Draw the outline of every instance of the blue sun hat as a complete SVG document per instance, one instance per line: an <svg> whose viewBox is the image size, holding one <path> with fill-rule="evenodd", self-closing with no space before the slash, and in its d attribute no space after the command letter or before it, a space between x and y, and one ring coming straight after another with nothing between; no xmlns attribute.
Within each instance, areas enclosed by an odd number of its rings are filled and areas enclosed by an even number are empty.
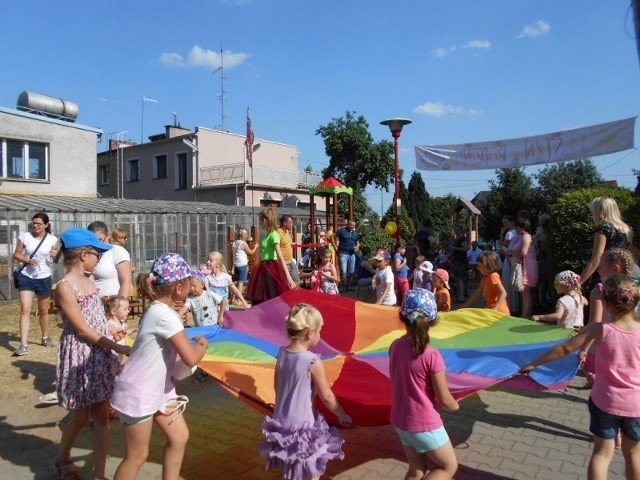
<svg viewBox="0 0 640 480"><path fill-rule="evenodd" d="M102 243L94 233L85 228L74 227L66 230L60 235L60 241L63 249L71 249L85 247L92 247L97 250L103 252L112 249L111 245L104 243Z"/></svg>
<svg viewBox="0 0 640 480"><path fill-rule="evenodd" d="M162 254L159 258L156 259L151 269L149 276L151 284L156 285L160 285L178 282L187 278L195 276L199 273L191 268L191 267L179 254L167 252Z"/></svg>
<svg viewBox="0 0 640 480"><path fill-rule="evenodd" d="M401 314L405 319L411 323L414 323L419 316L423 316L430 325L435 322L437 318L437 305L435 297L431 291L424 289L412 289L405 294L402 303Z"/></svg>

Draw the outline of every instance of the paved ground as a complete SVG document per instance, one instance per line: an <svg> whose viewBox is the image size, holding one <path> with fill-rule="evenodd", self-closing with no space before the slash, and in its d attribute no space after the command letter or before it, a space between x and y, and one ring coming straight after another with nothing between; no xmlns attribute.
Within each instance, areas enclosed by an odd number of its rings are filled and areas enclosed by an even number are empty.
<svg viewBox="0 0 640 480"><path fill-rule="evenodd" d="M484 391L461 402L460 412L445 415L445 425L454 443L460 467L455 479L581 479L586 477L586 467L591 450L587 406L588 391L577 388L584 380L578 377L567 391L536 393L508 390ZM51 390L54 377L55 352L34 345L29 356L17 358L9 356L17 344L17 324L10 333L3 322L0 340L0 479L22 480L30 479L47 480L57 478L52 463L66 412L58 406L37 406L37 397ZM263 461L256 449L260 436L261 416L224 391L212 380L200 384L189 379L179 382L178 391L189 396L190 402L185 413L192 434L182 470L183 479L280 479L278 472L265 472ZM407 465L395 433L390 426L345 429L345 460L331 462L325 478L348 480L402 479ZM162 437L155 431L150 457L139 479L161 479ZM107 475L111 477L123 454L123 441L119 423L113 422ZM87 428L79 439L73 454L86 475L90 479L90 432ZM623 478L623 456L617 451L609 478Z"/></svg>

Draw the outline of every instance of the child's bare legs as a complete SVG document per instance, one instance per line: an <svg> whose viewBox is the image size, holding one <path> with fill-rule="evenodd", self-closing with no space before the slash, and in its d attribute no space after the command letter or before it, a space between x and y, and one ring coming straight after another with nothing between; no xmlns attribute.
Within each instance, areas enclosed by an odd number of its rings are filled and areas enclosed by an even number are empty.
<svg viewBox="0 0 640 480"><path fill-rule="evenodd" d="M588 469L588 480L606 480L608 477L608 469L614 454L615 447L614 444L614 439L605 439L594 434L593 439L594 440L592 455L589 462Z"/></svg>
<svg viewBox="0 0 640 480"><path fill-rule="evenodd" d="M167 440L163 454L163 480L178 480L183 459L186 447L189 437L189 430L183 415L176 417L175 414L169 415L160 415L153 417L156 423L166 436Z"/></svg>
<svg viewBox="0 0 640 480"><path fill-rule="evenodd" d="M409 468L405 476L405 480L419 480L424 478L434 480L447 480L452 479L458 467L456 456L451 442L448 443L434 450L424 453L420 453L412 447L408 446L403 446L409 463ZM431 465L431 471L427 474L428 465Z"/></svg>
<svg viewBox="0 0 640 480"><path fill-rule="evenodd" d="M110 428L109 413L109 400L106 400L92 405L90 411L93 422L93 427L92 442L94 462L94 474L95 478L103 478L105 475L107 457L109 445L109 432Z"/></svg>
<svg viewBox="0 0 640 480"><path fill-rule="evenodd" d="M139 470L147 459L149 450L149 445L153 423L150 419L140 423L128 425L122 424L124 434L125 444L125 456L115 472L114 480L132 480L136 478Z"/></svg>
<svg viewBox="0 0 640 480"><path fill-rule="evenodd" d="M627 480L636 480L640 479L640 442L628 438L624 435L622 435L622 451L625 461L625 476Z"/></svg>
<svg viewBox="0 0 640 480"><path fill-rule="evenodd" d="M55 461L56 464L72 460L71 459L71 450L79 433L86 425L89 413L89 407L83 407L71 411L67 422L64 426L62 432L59 449Z"/></svg>

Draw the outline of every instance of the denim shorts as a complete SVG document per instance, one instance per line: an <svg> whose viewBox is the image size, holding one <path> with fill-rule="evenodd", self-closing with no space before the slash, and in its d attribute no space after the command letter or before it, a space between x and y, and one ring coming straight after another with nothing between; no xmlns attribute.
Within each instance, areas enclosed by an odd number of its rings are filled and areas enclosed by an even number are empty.
<svg viewBox="0 0 640 480"><path fill-rule="evenodd" d="M599 437L606 439L615 439L619 431L632 441L640 441L640 418L628 417L624 417L607 413L597 407L590 397L588 403L590 415L590 432Z"/></svg>
<svg viewBox="0 0 640 480"><path fill-rule="evenodd" d="M18 291L31 291L38 295L50 296L52 292L51 288L52 284L51 277L48 277L40 279L33 279L21 273L17 275L18 279Z"/></svg>
<svg viewBox="0 0 640 480"><path fill-rule="evenodd" d="M119 415L119 420L122 425L133 425L143 423L153 418L154 414L147 415L140 417L135 417L129 416L118 411Z"/></svg>
<svg viewBox="0 0 640 480"><path fill-rule="evenodd" d="M409 432L395 427L395 429L399 436L403 446L413 447L418 453L423 453L435 450L449 442L449 437L443 425L442 427L433 430L420 432Z"/></svg>
<svg viewBox="0 0 640 480"><path fill-rule="evenodd" d="M241 266L234 266L234 272L236 277L236 281L237 281L241 283L246 283L248 279L248 265L245 265Z"/></svg>

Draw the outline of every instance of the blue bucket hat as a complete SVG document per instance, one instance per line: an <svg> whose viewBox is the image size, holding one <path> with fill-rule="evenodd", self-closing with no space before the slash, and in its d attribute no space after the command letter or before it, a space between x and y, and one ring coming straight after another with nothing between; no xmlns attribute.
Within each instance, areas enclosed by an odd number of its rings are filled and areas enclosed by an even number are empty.
<svg viewBox="0 0 640 480"><path fill-rule="evenodd" d="M108 244L102 243L94 233L85 228L74 227L64 231L59 238L63 249L69 249L85 247L92 247L100 251L107 251L113 248Z"/></svg>
<svg viewBox="0 0 640 480"><path fill-rule="evenodd" d="M430 325L437 320L437 305L435 297L431 291L424 289L412 289L405 294L402 301L401 314L405 319L411 323L414 323L419 316L423 316Z"/></svg>
<svg viewBox="0 0 640 480"><path fill-rule="evenodd" d="M162 254L159 258L156 259L151 269L149 276L151 284L156 285L160 285L177 282L196 275L200 272L193 270L190 266L179 254L167 252Z"/></svg>

